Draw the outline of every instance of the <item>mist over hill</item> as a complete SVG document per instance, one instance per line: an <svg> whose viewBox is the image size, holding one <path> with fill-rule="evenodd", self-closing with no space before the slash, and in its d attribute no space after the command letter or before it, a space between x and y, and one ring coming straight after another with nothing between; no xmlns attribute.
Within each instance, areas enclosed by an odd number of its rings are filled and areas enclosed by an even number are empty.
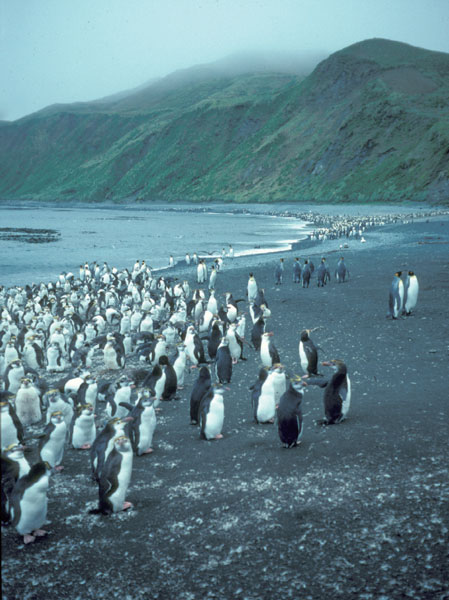
<svg viewBox="0 0 449 600"><path fill-rule="evenodd" d="M373 39L354 44L317 63L318 57L236 57L179 71L136 89L91 102L51 106L17 121L0 123L0 197L4 200L25 199L61 201L131 201L332 202L395 202L406 200L449 204L449 54L435 52L384 39Z"/></svg>

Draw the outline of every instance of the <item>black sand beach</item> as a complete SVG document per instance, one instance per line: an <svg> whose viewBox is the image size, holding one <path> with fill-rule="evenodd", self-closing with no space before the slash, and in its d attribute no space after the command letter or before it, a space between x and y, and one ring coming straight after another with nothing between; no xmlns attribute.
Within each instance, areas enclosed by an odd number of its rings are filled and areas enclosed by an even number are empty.
<svg viewBox="0 0 449 600"><path fill-rule="evenodd" d="M2 528L2 575L4 600L70 598L217 599L327 598L388 600L397 598L448 599L449 458L448 437L449 218L439 217L407 224L389 225L370 232L366 245L354 240L342 252L338 239L280 255L226 261L217 281L217 296L231 290L235 298L244 298L249 270L264 289L272 314L266 329L271 330L282 361L290 373L299 373L298 346L300 330L317 328L312 339L320 348L320 360L340 358L346 362L352 383L352 405L346 422L324 428L314 423L323 416L322 389L310 386L303 399L304 431L301 446L287 450L281 447L276 425L254 425L248 388L256 379L261 359L249 346L244 351L249 360L236 364L225 400L224 439L212 442L200 441L198 429L189 425L189 396L196 373L190 374L180 400L163 403L154 438L154 454L134 458L133 476L127 498L135 505L131 510L105 518L87 514L97 501L97 486L90 481L88 453L66 448L63 472L52 477L49 490L48 535L27 547L12 527ZM420 292L415 314L394 321L386 318L389 286L395 271L412 269L419 276ZM318 288L314 277L308 290L292 282L293 257L312 258L316 266L324 255L331 268L332 280L325 288ZM349 281L338 285L332 277L341 252L350 271ZM283 285L275 287L273 271L281 255L286 265ZM188 278L195 288L193 267ZM28 460L36 459L35 447Z"/></svg>

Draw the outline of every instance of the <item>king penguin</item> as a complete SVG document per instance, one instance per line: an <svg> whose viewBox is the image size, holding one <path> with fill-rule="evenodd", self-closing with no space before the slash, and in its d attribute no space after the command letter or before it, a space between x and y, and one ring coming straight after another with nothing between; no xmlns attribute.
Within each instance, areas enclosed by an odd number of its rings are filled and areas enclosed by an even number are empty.
<svg viewBox="0 0 449 600"><path fill-rule="evenodd" d="M417 277L413 271L409 271L406 279L404 301L404 312L408 317L414 309L417 303L419 289L419 285Z"/></svg>
<svg viewBox="0 0 449 600"><path fill-rule="evenodd" d="M404 286L401 278L402 272L398 270L395 274L392 282L390 287L389 300L389 316L393 319L397 319L401 313L403 305L404 293Z"/></svg>
<svg viewBox="0 0 449 600"><path fill-rule="evenodd" d="M295 380L291 380L287 391L281 396L277 411L278 431L280 439L285 448L291 448L297 446L302 435L303 429L303 420L301 406L303 395L301 378Z"/></svg>

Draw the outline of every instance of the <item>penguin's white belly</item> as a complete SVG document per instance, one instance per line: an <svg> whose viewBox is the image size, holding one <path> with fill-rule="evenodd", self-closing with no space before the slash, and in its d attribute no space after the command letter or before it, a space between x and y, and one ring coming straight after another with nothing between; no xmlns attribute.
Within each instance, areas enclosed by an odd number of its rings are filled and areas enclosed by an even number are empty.
<svg viewBox="0 0 449 600"><path fill-rule="evenodd" d="M115 370L120 369L120 366L117 361L117 355L116 351L112 348L107 348L109 347L105 346L103 354L105 367L108 369Z"/></svg>
<svg viewBox="0 0 449 600"><path fill-rule="evenodd" d="M41 450L41 460L49 463L53 467L59 465L62 461L63 456L64 452L64 448L66 433L66 428L61 429L57 433L53 433L50 439Z"/></svg>
<svg viewBox="0 0 449 600"><path fill-rule="evenodd" d="M271 367L272 365L272 360L269 351L268 345L263 343L262 343L260 351L260 355L263 366L267 367Z"/></svg>
<svg viewBox="0 0 449 600"><path fill-rule="evenodd" d="M223 405L219 406L213 401L211 400L210 409L206 417L206 421L204 429L205 438L209 440L214 438L221 433L223 427L224 417L224 409Z"/></svg>
<svg viewBox="0 0 449 600"><path fill-rule="evenodd" d="M405 311L408 313L412 311L416 306L417 302L419 287L417 280L411 280L407 293L407 299L405 305Z"/></svg>
<svg viewBox="0 0 449 600"><path fill-rule="evenodd" d="M35 423L41 420L42 416L39 396L35 390L31 390L27 392L20 392L20 389L16 396L15 405L17 415L23 426L27 426Z"/></svg>
<svg viewBox="0 0 449 600"><path fill-rule="evenodd" d="M122 455L122 459L120 471L118 475L118 485L117 490L108 497L113 507L113 512L118 512L122 510L131 477L132 467L132 461L133 457L132 452L128 452Z"/></svg>
<svg viewBox="0 0 449 600"><path fill-rule="evenodd" d="M95 441L96 433L95 423L93 415L89 417L88 415L79 417L74 425L72 439L72 444L74 448L80 448L86 444L91 444Z"/></svg>
<svg viewBox="0 0 449 600"><path fill-rule="evenodd" d="M16 529L20 535L31 534L35 529L40 529L46 520L47 514L48 498L47 500L48 477L44 476L40 480L25 491L20 502L21 515L16 527Z"/></svg>
<svg viewBox="0 0 449 600"><path fill-rule="evenodd" d="M141 454L146 450L151 447L154 433L156 426L156 417L155 412L153 408L144 411L141 416L141 423L139 429L139 435L140 433L138 448L138 453Z"/></svg>
<svg viewBox="0 0 449 600"><path fill-rule="evenodd" d="M304 347L302 342L300 342L299 345L299 355L301 367L303 370L305 374L307 374L308 364L308 359L306 354L304 350Z"/></svg>
<svg viewBox="0 0 449 600"><path fill-rule="evenodd" d="M13 421L9 414L3 413L1 417L1 445L3 449L13 444L18 444L17 431Z"/></svg>
<svg viewBox="0 0 449 600"><path fill-rule="evenodd" d="M268 421L274 418L275 414L275 399L273 393L268 393L264 394L261 394L258 401L257 420L263 423Z"/></svg>
<svg viewBox="0 0 449 600"><path fill-rule="evenodd" d="M176 373L177 379L177 383L178 387L184 385L185 369L186 365L186 361L184 360L179 360L179 362L177 358L173 366Z"/></svg>
<svg viewBox="0 0 449 600"><path fill-rule="evenodd" d="M229 344L229 349L231 356L232 359L236 360L240 358L241 356L241 348L240 346L234 337L230 337L228 338Z"/></svg>
<svg viewBox="0 0 449 600"><path fill-rule="evenodd" d="M351 384L350 380L348 376L346 376L347 384L347 392L345 400L342 403L341 414L342 412L342 420L345 418L349 410L351 401Z"/></svg>

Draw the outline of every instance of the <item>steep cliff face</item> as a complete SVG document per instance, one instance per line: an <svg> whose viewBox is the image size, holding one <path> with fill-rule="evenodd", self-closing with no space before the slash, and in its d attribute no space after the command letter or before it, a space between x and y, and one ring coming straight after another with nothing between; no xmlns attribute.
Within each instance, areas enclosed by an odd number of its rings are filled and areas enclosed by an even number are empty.
<svg viewBox="0 0 449 600"><path fill-rule="evenodd" d="M4 198L40 198L48 200L120 200L128 198L145 200L234 201L396 201L404 199L420 201L449 202L449 54L431 52L389 40L369 40L350 46L321 62L309 76L268 72L236 75L204 69L173 75L125 97L86 104L50 107L14 123L0 125L0 195Z"/></svg>

